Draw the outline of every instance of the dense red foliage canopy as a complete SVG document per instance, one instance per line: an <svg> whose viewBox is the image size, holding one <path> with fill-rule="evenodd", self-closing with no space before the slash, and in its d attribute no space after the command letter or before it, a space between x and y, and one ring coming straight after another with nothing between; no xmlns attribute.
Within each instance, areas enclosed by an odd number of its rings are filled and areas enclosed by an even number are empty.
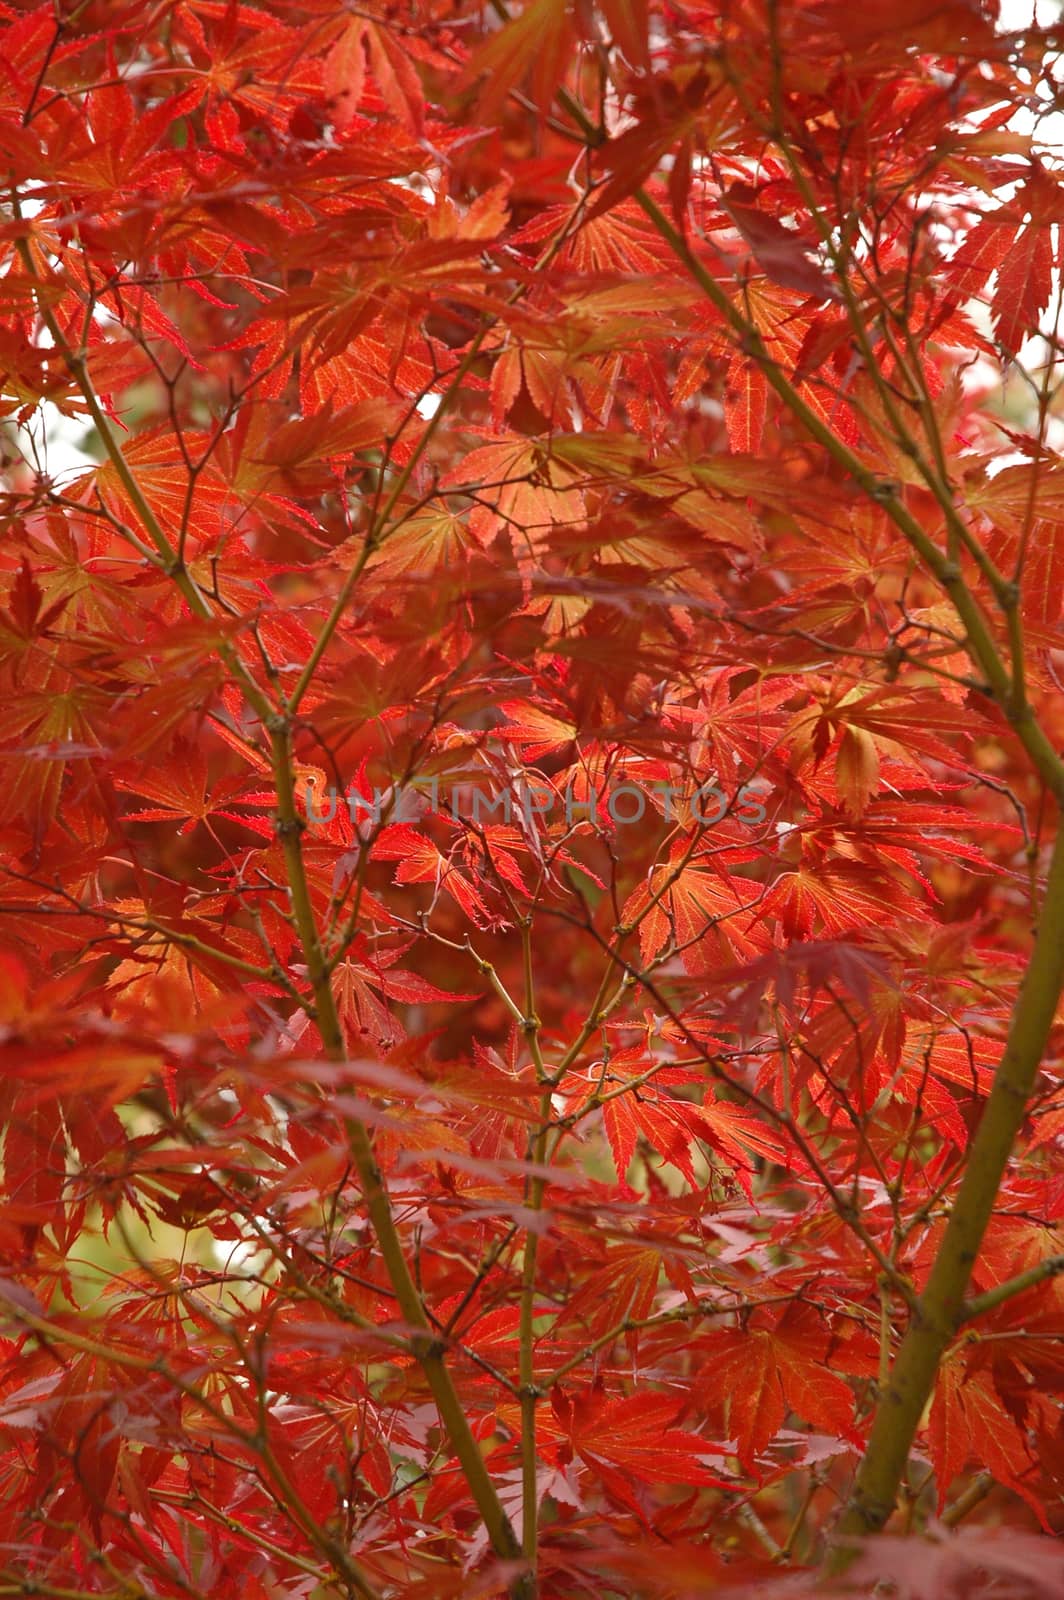
<svg viewBox="0 0 1064 1600"><path fill-rule="evenodd" d="M1059 30L1002 22L992 0L528 0L18 1L0 8L0 413L4 417L0 629L0 1120L4 1121L0 1373L0 1595L196 1600L648 1597L827 1593L817 1569L863 1458L847 1532L891 1526L838 1581L907 1595L1064 1593L1064 1561L1038 1530L1064 1529L1064 1279L1059 1280L1064 1030L1052 1028L1064 956L1064 868L1047 868L1064 788L1064 466L1057 382L1061 173L1052 152Z"/></svg>

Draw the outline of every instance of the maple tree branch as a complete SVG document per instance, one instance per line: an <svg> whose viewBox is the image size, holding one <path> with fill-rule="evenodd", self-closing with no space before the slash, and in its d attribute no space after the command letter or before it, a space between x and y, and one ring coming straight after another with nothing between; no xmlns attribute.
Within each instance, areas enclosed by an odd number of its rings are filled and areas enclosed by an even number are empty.
<svg viewBox="0 0 1064 1600"><path fill-rule="evenodd" d="M210 1405L201 1393L172 1375L158 1359L120 1350L62 1327L35 1312L12 1294L0 1288L0 1306L5 1307L14 1321L32 1331L45 1346L53 1341L124 1369L145 1374L160 1373L169 1380L175 1381L182 1390L191 1394L197 1401ZM246 1437L241 1433L240 1437L246 1442Z"/></svg>
<svg viewBox="0 0 1064 1600"><path fill-rule="evenodd" d="M525 1014L512 996L500 977L494 964L478 954L467 935L464 944L456 947L466 950L472 958L482 976L486 977L491 987L504 1006L517 1027L522 1027L525 1020ZM445 941L440 935L434 935L438 942L445 942L453 945L454 941Z"/></svg>
<svg viewBox="0 0 1064 1600"><path fill-rule="evenodd" d="M785 129L779 89L781 76L777 38L778 6L769 6L774 58L774 125L765 130L781 150L793 180L835 270L838 286L862 360L894 435L894 444L911 460L943 511L947 526L949 555L963 545L974 559L1004 610L1011 588L959 514L949 487L940 433L934 422L933 410L918 362L906 362L886 319L891 310L880 292L878 296L884 313L878 326L911 390L935 461L929 464L898 407L896 389L883 374L847 270L852 257L846 242L835 243L832 227L818 205L813 187L795 152L793 144ZM753 111L739 81L729 73L729 81L748 114ZM911 350L911 333L905 330Z"/></svg>
<svg viewBox="0 0 1064 1600"><path fill-rule="evenodd" d="M310 1280L296 1265L291 1253L286 1254L266 1228L261 1224L251 1208L241 1196L231 1197L215 1177L212 1182L222 1198L239 1210L263 1247L284 1270L296 1287L324 1309L333 1313L339 1321L373 1337L374 1341L395 1349L406 1355L412 1354L410 1344L406 1336L391 1333L360 1314L342 1300L330 1281L328 1289L322 1289Z"/></svg>
<svg viewBox="0 0 1064 1600"><path fill-rule="evenodd" d="M20 1578L15 1584L0 1584L0 1596L22 1597L36 1595L44 1596L51 1600L157 1600L151 1592L136 1584L123 1583L121 1587L113 1591L81 1591L51 1584L46 1581L30 1578Z"/></svg>
<svg viewBox="0 0 1064 1600"><path fill-rule="evenodd" d="M1022 1294L1044 1282L1064 1273L1064 1253L1049 1257L1031 1268L966 1301L961 1310L959 1323L967 1323L978 1318L1016 1296Z"/></svg>
<svg viewBox="0 0 1064 1600"><path fill-rule="evenodd" d="M379 1592L366 1573L364 1567L349 1553L344 1544L330 1535L321 1525L314 1513L307 1505L289 1476L282 1467L264 1431L257 1440L258 1452L268 1476L274 1480L280 1502L301 1528L310 1543L331 1561L335 1569L353 1589L367 1600L380 1600Z"/></svg>
<svg viewBox="0 0 1064 1600"><path fill-rule="evenodd" d="M819 208L811 185L780 122L773 134L823 243L831 258L854 337L894 435L894 442L915 466L943 513L947 531L947 559L952 562L960 547L969 553L987 582L1004 617L1008 639L1011 680L1004 701L998 688L994 691L1008 717L1014 722L1028 715L1023 620L1020 607L1019 564L1015 579L1007 580L959 514L949 483L942 441L919 361L915 358L911 330L905 329L910 361L903 356L887 320L891 309L879 293L883 314L879 320L880 330L901 372L918 398L918 408L935 464L929 463L898 408L893 390L881 370L847 272L848 251L833 240L831 227ZM1036 481L1033 477L1029 497L1033 497ZM775 21L776 7L772 6L769 13Z"/></svg>
<svg viewBox="0 0 1064 1600"><path fill-rule="evenodd" d="M204 620L217 621L216 617L178 552L167 536L124 455L111 423L97 397L84 356L73 349L47 302L29 244L23 236L15 239L16 250L34 290L38 313L52 340L55 349L77 384L112 467L157 552L162 568L174 582L194 614ZM240 658L234 646L227 639L220 639L217 646L219 653L238 681L249 703L263 720L272 715L273 707ZM12 209L17 218L22 216L17 192L12 191Z"/></svg>
<svg viewBox="0 0 1064 1600"><path fill-rule="evenodd" d="M410 456L399 472L383 503L375 510L358 557L322 625L302 671L286 702L289 710L293 714L302 700L345 612L368 560L385 542L389 534L402 525L403 517L390 521L426 450L444 421L483 348L484 342L500 319L498 313L483 315L480 325L452 372L435 410L413 446ZM539 259L534 270L541 273L564 243L567 230L563 227ZM508 304L515 304L525 292L525 285L519 285L508 298Z"/></svg>
<svg viewBox="0 0 1064 1600"><path fill-rule="evenodd" d="M124 1370L160 1376L180 1392L190 1397L250 1454L259 1458L275 1485L278 1498L300 1526L309 1543L329 1559L338 1573L366 1600L379 1600L378 1592L361 1565L348 1551L321 1528L279 1463L263 1432L246 1430L223 1407L213 1402L208 1394L180 1376L165 1361L155 1357L141 1356L75 1333L34 1312L20 1300L0 1290L0 1300L15 1321L34 1333L45 1349L53 1342L73 1349Z"/></svg>
<svg viewBox="0 0 1064 1600"><path fill-rule="evenodd" d="M530 1225L525 1232L519 1307L519 1371L521 1423L522 1493L522 1549L535 1574L538 1542L537 1427L537 1405L540 1395L535 1376L535 1302L538 1232ZM536 1009L531 914L521 919L521 930L525 1015L520 1024L538 1079L542 1084L548 1077L539 1041L540 1021ZM545 1165L553 1098L549 1085L539 1100L539 1123L528 1154L538 1169ZM547 1181L539 1171L527 1183L527 1206L537 1218L542 1210Z"/></svg>
<svg viewBox="0 0 1064 1600"><path fill-rule="evenodd" d="M549 1387L553 1387L572 1371L628 1332L641 1331L705 1317L755 1309L757 1304L768 1304L772 1301L747 1302L738 1306L721 1305L710 1301L686 1302L678 1307L641 1318L625 1317L552 1371L549 1380Z"/></svg>
<svg viewBox="0 0 1064 1600"><path fill-rule="evenodd" d="M107 416L95 393L84 357L72 348L41 292L42 286L34 265L31 251L25 239L19 238L16 242L16 249L35 288L38 312L53 341L53 345L78 385L109 460L150 537L164 569L178 576L180 564L177 551L169 540L125 459ZM209 613L197 589L185 571L180 571L180 585L192 609L205 618ZM12 204L16 216L22 216L17 196Z"/></svg>
<svg viewBox="0 0 1064 1600"><path fill-rule="evenodd" d="M535 1572L538 1539L538 1513L536 1411L540 1393L535 1380L534 1339L536 1267L539 1235L529 1226L525 1234L519 1307L519 1367L521 1422L522 1500L522 1550ZM546 1161L551 1099L549 1090L542 1098L540 1106L541 1123L532 1145L531 1158L539 1167ZM527 1203L530 1210L537 1215L541 1212L546 1186L546 1179L537 1173L530 1181Z"/></svg>
<svg viewBox="0 0 1064 1600"><path fill-rule="evenodd" d="M159 935L167 942L210 960L215 960L237 972L262 982L272 982L283 988L302 1005L302 997L279 965L273 964L268 968L260 967L226 951L220 950L195 936L183 933L149 917L138 918L119 915L107 918L122 927L131 927ZM86 908L91 915L92 908Z"/></svg>
<svg viewBox="0 0 1064 1600"><path fill-rule="evenodd" d="M327 1570L262 1535L246 1524L229 1515L198 1494L181 1494L153 1487L152 1499L161 1503L189 1510L193 1508L244 1540L248 1541L277 1559L302 1572L314 1577L320 1582L327 1582L330 1575Z"/></svg>
<svg viewBox="0 0 1064 1600"><path fill-rule="evenodd" d="M996 1481L989 1472L983 1472L977 1475L951 1506L946 1509L939 1520L943 1526L951 1528L956 1526L989 1495Z"/></svg>
<svg viewBox="0 0 1064 1600"><path fill-rule="evenodd" d="M301 673L288 697L288 708L293 714L300 704L348 606L367 563L372 555L384 542L390 529L389 521L424 453L443 421L497 319L493 317L485 317L454 371L439 404L417 440L409 458L400 471L382 506L374 515L357 558L320 629ZM394 526L401 525L402 517Z"/></svg>
<svg viewBox="0 0 1064 1600"><path fill-rule="evenodd" d="M879 1404L868 1445L828 1560L828 1571L845 1571L856 1551L853 1538L880 1530L893 1511L911 1447L944 1352L956 1328L963 1298L1037 1074L1064 982L1064 834L1057 836L1032 958L1013 1012L1006 1050L999 1065L927 1288L913 1307L910 1325L891 1370L891 1379ZM650 196L640 189L635 196L647 217L701 287L796 419L899 528L953 603L966 629L966 647L984 674L994 696L1050 793L1064 805L1064 763L1000 656L983 615L958 566L930 539L905 505L898 487L880 479L816 414L771 357L758 330L738 310ZM950 497L933 487L945 511ZM960 519L950 501L947 520Z"/></svg>
<svg viewBox="0 0 1064 1600"><path fill-rule="evenodd" d="M504 1560L519 1560L522 1550L495 1489L444 1359L444 1347L431 1325L409 1267L368 1130L363 1122L348 1116L343 1120L351 1154L385 1267L404 1319L414 1332L410 1345L433 1394L440 1416L496 1554ZM289 723L287 718L274 718L270 729L278 807L278 830L288 878L296 927L302 944L315 1005L315 1020L328 1058L343 1062L346 1052L328 966L320 942L301 845L303 822L297 811ZM511 1590L515 1600L531 1600L534 1590L527 1572L517 1576Z"/></svg>
<svg viewBox="0 0 1064 1600"><path fill-rule="evenodd" d="M575 1039L565 1052L548 1080L553 1085L560 1083L578 1058L585 1045L602 1026L636 981L635 970L620 959L620 951L681 879L685 870L694 858L702 841L705 825L700 823L694 830L684 849L663 873L660 882L649 893L636 918L630 924L619 920L613 930L614 942L604 946L608 958L595 998ZM622 976L611 997L609 992L617 965L623 968ZM602 1103L597 1096L594 1104Z"/></svg>
<svg viewBox="0 0 1064 1600"><path fill-rule="evenodd" d="M475 1268L474 1274L455 1308L451 1311L447 1321L442 1327L443 1334L450 1338L477 1291L487 1278L503 1253L516 1236L519 1227L513 1222L487 1249Z"/></svg>
<svg viewBox="0 0 1064 1600"><path fill-rule="evenodd" d="M916 1305L916 1293L911 1281L880 1247L863 1222L857 1208L842 1194L793 1115L782 1112L766 1098L726 1071L719 1057L709 1054L653 979L648 968L637 967L620 954L618 946L609 944L592 925L587 930L633 982L647 991L709 1073L739 1095L744 1104L755 1107L779 1128L800 1153L830 1199L840 1219L860 1241L900 1296L911 1309ZM627 1093L631 1085L627 1083L600 1096L599 1104ZM650 1078L660 1068L656 1066L645 1075ZM552 914L566 919L566 913L556 910Z"/></svg>
<svg viewBox="0 0 1064 1600"><path fill-rule="evenodd" d="M835 1549L828 1563L833 1570L844 1570L854 1553L853 1539L882 1528L893 1510L911 1447L944 1352L967 1313L963 1296L974 1267L1015 1140L1023 1121L1064 986L1064 828L1054 846L1035 944L1011 1019L1005 1051L998 1065L940 1247L893 1366L887 1390L880 1403L849 1504L839 1524Z"/></svg>
<svg viewBox="0 0 1064 1600"><path fill-rule="evenodd" d="M736 1520L746 1527L774 1562L779 1563L785 1559L784 1549L774 1537L754 1508L747 1500L737 1506L734 1513Z"/></svg>
<svg viewBox="0 0 1064 1600"><path fill-rule="evenodd" d="M816 1472L811 1470L803 1496L795 1511L791 1524L781 1545L778 1559L781 1564L790 1561L817 1493L821 1486L821 1481Z"/></svg>
<svg viewBox="0 0 1064 1600"><path fill-rule="evenodd" d="M864 463L804 399L773 358L756 326L745 317L700 261L682 235L643 188L634 197L652 225L697 282L745 351L761 370L767 382L806 431L885 513L905 537L951 600L966 629L966 648L984 675L992 693L1050 793L1064 806L1064 762L1027 702L1013 703L1013 686L980 607L969 588L958 565L928 536L905 504L899 486L882 478Z"/></svg>
<svg viewBox="0 0 1064 1600"><path fill-rule="evenodd" d="M497 1556L509 1560L519 1559L521 1548L494 1488L411 1274L365 1124L347 1118L346 1125L352 1155L384 1262L405 1319L423 1338L414 1340L414 1349ZM302 825L296 806L289 721L280 719L231 646L224 641L218 645L252 705L271 732L280 834L296 926L302 943L315 1004L315 1017L327 1054L336 1061L345 1059L343 1037L311 902L300 840ZM94 391L85 362L69 346L55 317L38 293L38 309L56 347L81 390L112 465L174 581L194 613L206 619L214 615L167 538L125 457ZM375 542L367 539L359 562L348 578L288 703L297 705L338 623ZM39 286L28 244L22 238L15 242L30 279ZM410 462L384 507L384 520L389 515L413 469ZM524 1574L513 1585L515 1600L533 1593ZM485 323L476 347L489 330ZM361 1592L374 1593L367 1581Z"/></svg>

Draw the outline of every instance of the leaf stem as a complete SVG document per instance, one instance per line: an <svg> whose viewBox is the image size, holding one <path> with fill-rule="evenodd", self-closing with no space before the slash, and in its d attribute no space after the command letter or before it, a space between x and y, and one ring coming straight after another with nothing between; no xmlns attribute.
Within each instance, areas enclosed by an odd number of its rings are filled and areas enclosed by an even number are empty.
<svg viewBox="0 0 1064 1600"><path fill-rule="evenodd" d="M962 1309L959 1321L963 1323L973 1321L1011 1299L1064 1272L1064 1254L1059 1254L1047 1258L1033 1267L966 1301Z"/></svg>
<svg viewBox="0 0 1064 1600"><path fill-rule="evenodd" d="M534 1566L536 1560L538 1539L538 1511L536 1409L540 1395L535 1376L535 1345L534 1334L536 1269L539 1235L530 1227L525 1234L519 1313L519 1369L521 1416L522 1504L522 1547L525 1557ZM550 1092L541 1097L540 1124L532 1149L532 1160L540 1167L545 1160L551 1108ZM528 1198L529 1209L536 1213L541 1212L546 1185L545 1177L538 1175L531 1179Z"/></svg>
<svg viewBox="0 0 1064 1600"><path fill-rule="evenodd" d="M940 1520L943 1525L950 1528L957 1526L962 1520L984 1500L994 1487L995 1480L989 1472L983 1472L977 1475L951 1506L945 1510Z"/></svg>

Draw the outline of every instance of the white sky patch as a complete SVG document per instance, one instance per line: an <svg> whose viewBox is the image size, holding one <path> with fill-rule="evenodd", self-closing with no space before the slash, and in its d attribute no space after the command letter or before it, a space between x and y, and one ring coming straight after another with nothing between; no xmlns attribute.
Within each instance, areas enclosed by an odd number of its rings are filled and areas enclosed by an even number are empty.
<svg viewBox="0 0 1064 1600"><path fill-rule="evenodd" d="M1060 20L1059 0L1000 0L999 30L1003 32L1020 32L1032 26L1048 26ZM1037 117L1028 109L1019 109L1014 116L1010 125L1022 133L1033 133L1037 128L1038 142L1059 159L1064 149L1064 111L1052 111Z"/></svg>
<svg viewBox="0 0 1064 1600"><path fill-rule="evenodd" d="M98 465L98 460L83 448L91 430L89 421L69 418L49 401L41 401L29 423L18 430L19 447L27 461L60 487L72 476Z"/></svg>

